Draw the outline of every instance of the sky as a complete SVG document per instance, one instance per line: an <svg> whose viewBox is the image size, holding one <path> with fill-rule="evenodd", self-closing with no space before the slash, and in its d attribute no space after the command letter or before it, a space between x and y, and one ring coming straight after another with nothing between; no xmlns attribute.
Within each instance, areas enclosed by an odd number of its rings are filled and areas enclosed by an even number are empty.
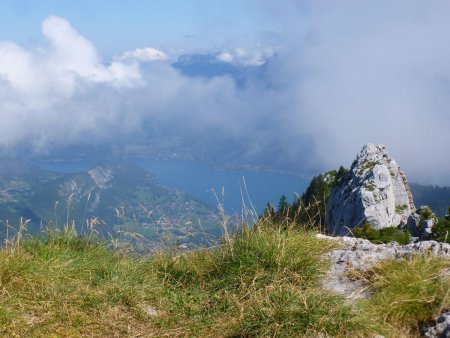
<svg viewBox="0 0 450 338"><path fill-rule="evenodd" d="M441 0L424 1L376 0L370 1L208 0L102 1L0 0L0 149L32 148L37 153L90 140L107 143L119 137L130 144L155 132L149 125L163 128L168 137L180 137L184 144L195 138L197 149L202 142L227 156L236 151L239 160L266 161L269 154L275 166L288 165L297 172L311 174L344 165L349 166L358 151L368 142L384 144L413 182L450 185L449 128L450 110L450 2ZM190 76L173 67L173 63L183 54L209 54L219 65L227 65L247 76L249 68L259 76L250 76L243 86L230 74ZM223 144L235 145L241 149L231 150Z"/></svg>
<svg viewBox="0 0 450 338"><path fill-rule="evenodd" d="M252 2L237 0L222 1L218 0L141 0L126 1L108 0L92 1L88 0L70 1L42 0L3 0L0 2L2 9L2 19L0 23L0 30L4 39L16 41L23 45L33 46L45 43L39 29L42 22L48 15L56 15L64 18L73 24L81 34L88 37L105 58L110 58L127 50L150 44L154 47L182 52L207 51L223 46L229 41L244 40L265 31L273 30L275 22L261 13Z"/></svg>

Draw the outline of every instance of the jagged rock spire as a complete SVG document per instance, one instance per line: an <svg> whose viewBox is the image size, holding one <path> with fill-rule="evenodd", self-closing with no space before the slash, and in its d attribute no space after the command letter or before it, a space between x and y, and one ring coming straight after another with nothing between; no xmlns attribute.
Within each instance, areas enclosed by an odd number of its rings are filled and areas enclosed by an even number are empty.
<svg viewBox="0 0 450 338"><path fill-rule="evenodd" d="M327 227L330 234L343 235L348 234L352 228L363 225L367 221L376 229L401 225L405 225L410 214L415 211L415 207L406 176L392 157L389 156L384 145L366 144L356 158L347 177L343 178L331 193L327 205Z"/></svg>

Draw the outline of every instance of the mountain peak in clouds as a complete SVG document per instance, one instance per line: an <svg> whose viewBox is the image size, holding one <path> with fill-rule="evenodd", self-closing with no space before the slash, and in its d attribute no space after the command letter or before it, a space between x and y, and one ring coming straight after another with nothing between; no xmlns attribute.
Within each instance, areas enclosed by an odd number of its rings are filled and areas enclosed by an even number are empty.
<svg viewBox="0 0 450 338"><path fill-rule="evenodd" d="M237 62L230 62L231 59L223 59L223 53L208 53L204 54L185 54L180 56L177 62L173 63L172 66L184 75L192 77L199 77L208 79L220 76L230 76L236 83L240 87L244 86L254 80L261 80L265 71L265 62L261 64L245 64Z"/></svg>

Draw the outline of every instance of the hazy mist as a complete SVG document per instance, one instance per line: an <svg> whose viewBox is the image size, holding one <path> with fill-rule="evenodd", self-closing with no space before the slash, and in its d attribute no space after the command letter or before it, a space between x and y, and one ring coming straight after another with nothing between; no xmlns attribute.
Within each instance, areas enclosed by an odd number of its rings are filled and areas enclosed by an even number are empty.
<svg viewBox="0 0 450 338"><path fill-rule="evenodd" d="M368 142L383 143L413 181L450 185L450 159L448 152L450 139L450 3L445 1L420 2L412 1L341 2L321 1L302 2L299 6L290 1L254 1L255 14L273 20L274 31L263 32L245 45L227 44L211 51L219 62L232 64L237 70L252 66L260 71L243 85L238 85L232 76L186 76L171 66L179 56L150 46L140 46L106 61L87 36L82 35L64 18L53 16L43 18L42 33L47 42L39 47L25 48L12 41L0 41L0 148L11 151L26 147L40 153L78 143L100 144L120 140L125 145L142 142L159 127L164 131L153 137L180 137L182 145L194 141L196 148L206 144L220 154L242 160L273 162L274 167L289 166L291 170L310 174L344 165L349 166L357 152Z"/></svg>

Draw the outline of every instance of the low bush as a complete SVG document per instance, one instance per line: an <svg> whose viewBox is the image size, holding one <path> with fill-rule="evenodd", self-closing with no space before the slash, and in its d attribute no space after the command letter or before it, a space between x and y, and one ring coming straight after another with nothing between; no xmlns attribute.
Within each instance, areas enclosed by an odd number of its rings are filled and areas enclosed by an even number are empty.
<svg viewBox="0 0 450 338"><path fill-rule="evenodd" d="M448 213L445 217L438 219L437 223L433 226L432 231L432 239L437 240L435 241L450 243L450 206L448 209Z"/></svg>
<svg viewBox="0 0 450 338"><path fill-rule="evenodd" d="M395 227L389 227L378 230L374 229L372 225L366 222L363 226L352 229L353 236L359 238L367 239L376 244L393 242L394 241L402 245L409 243L410 239L410 234L407 230L403 230Z"/></svg>

